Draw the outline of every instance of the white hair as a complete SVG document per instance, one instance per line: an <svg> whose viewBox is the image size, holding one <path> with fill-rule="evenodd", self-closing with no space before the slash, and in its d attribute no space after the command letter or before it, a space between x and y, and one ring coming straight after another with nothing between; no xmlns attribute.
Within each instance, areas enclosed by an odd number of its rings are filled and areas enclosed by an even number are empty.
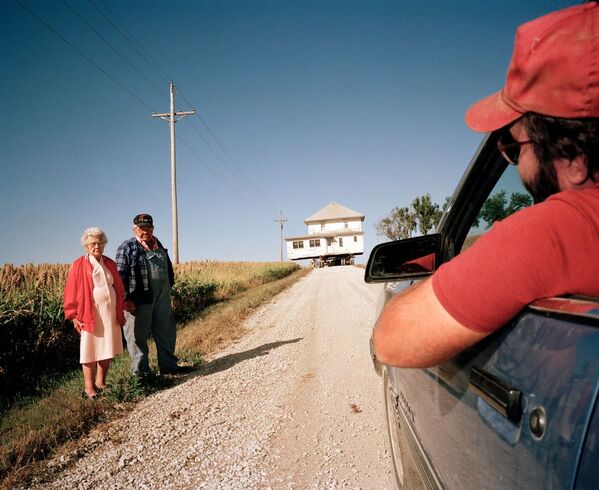
<svg viewBox="0 0 599 490"><path fill-rule="evenodd" d="M108 241L107 237L103 230L98 227L91 227L84 230L80 241L82 246L85 248L88 242L89 238L94 237L100 237L101 240L105 245Z"/></svg>

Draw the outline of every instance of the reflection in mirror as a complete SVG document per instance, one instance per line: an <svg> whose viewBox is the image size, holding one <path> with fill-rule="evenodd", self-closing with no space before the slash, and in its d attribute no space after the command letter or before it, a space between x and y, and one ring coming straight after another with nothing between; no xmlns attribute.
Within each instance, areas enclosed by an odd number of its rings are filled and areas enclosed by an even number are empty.
<svg viewBox="0 0 599 490"><path fill-rule="evenodd" d="M374 248L370 256L366 269L365 282L371 282L387 281L412 278L432 273L435 269L436 256L440 240L440 235L429 235L381 244Z"/></svg>

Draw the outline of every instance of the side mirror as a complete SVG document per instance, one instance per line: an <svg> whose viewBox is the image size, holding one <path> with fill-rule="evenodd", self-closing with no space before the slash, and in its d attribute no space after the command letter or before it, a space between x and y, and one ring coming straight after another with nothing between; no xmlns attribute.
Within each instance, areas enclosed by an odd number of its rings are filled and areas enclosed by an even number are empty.
<svg viewBox="0 0 599 490"><path fill-rule="evenodd" d="M432 274L435 269L440 249L441 239L441 234L433 234L419 237L389 242L380 244L373 248L366 267L365 282L369 283L394 281L422 277Z"/></svg>

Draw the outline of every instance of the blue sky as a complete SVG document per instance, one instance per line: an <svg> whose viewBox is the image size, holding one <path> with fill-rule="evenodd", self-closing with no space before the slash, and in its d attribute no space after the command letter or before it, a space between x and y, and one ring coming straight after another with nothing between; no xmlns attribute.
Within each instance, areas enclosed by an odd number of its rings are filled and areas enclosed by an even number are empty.
<svg viewBox="0 0 599 490"><path fill-rule="evenodd" d="M274 221L283 211L286 237L305 233L304 219L333 201L365 214L366 254L381 239L373 226L395 206L407 206L414 197L428 192L439 204L452 192L483 136L468 129L462 120L468 105L502 87L518 24L575 2L560 1L304 1L4 0L0 3L1 118L0 173L0 263L70 262L81 253L79 234L88 226L102 226L110 239L105 253L113 258L119 243L131 235L132 216L142 211L154 215L156 234L168 248L171 244L170 144L168 124L151 117L153 112L169 111L168 81L176 83L176 110L195 109L200 117L186 117L176 124L179 225L180 260L279 260L279 225ZM106 17L144 52L143 58L116 30Z"/></svg>

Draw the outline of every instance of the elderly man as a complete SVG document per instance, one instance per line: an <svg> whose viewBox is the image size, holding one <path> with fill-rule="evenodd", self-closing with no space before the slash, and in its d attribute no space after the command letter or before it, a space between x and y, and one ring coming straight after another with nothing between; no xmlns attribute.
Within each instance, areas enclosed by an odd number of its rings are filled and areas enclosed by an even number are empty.
<svg viewBox="0 0 599 490"><path fill-rule="evenodd" d="M176 329L171 304L171 288L174 283L174 271L167 251L153 234L154 230L153 219L149 214L138 214L133 220L133 237L123 242L118 248L116 258L117 267L125 287L128 315L127 322L124 329L127 346L131 359L131 366L133 373L141 377L147 376L150 372L149 363L148 339L151 333L156 344L159 370L161 374L173 374L182 370L177 365L177 359L174 353L176 340Z"/></svg>
<svg viewBox="0 0 599 490"><path fill-rule="evenodd" d="M442 266L430 279L421 282L390 301L381 314L374 332L374 345L377 357L382 363L404 367L427 367L446 361L504 325L529 303L540 298L568 294L599 296L599 118L599 5L594 1L546 15L521 26L516 33L514 52L503 89L473 105L466 114L466 122L474 130L484 132L499 131L498 148L509 163L517 165L520 176L536 203L495 224L491 230L467 250Z"/></svg>

